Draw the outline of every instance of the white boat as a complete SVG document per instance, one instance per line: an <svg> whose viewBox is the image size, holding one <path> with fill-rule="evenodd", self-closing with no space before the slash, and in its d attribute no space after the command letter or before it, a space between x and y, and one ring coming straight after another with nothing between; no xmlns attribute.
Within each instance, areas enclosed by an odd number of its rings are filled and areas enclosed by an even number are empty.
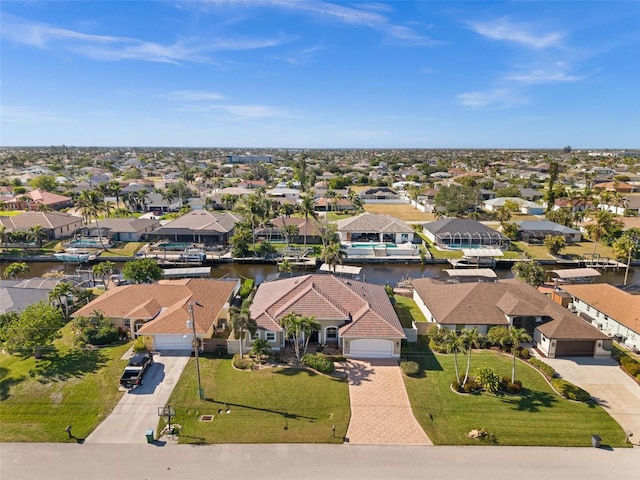
<svg viewBox="0 0 640 480"><path fill-rule="evenodd" d="M203 249L192 248L190 249L186 249L179 257L180 260L188 262L204 262L206 259L206 253Z"/></svg>
<svg viewBox="0 0 640 480"><path fill-rule="evenodd" d="M61 253L55 253L54 256L58 259L66 263L85 263L96 258L94 254L88 252L70 248Z"/></svg>

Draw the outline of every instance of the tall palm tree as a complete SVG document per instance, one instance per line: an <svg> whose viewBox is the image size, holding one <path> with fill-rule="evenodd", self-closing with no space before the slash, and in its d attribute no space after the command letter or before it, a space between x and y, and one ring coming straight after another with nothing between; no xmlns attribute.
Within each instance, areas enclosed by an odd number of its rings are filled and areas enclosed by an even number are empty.
<svg viewBox="0 0 640 480"><path fill-rule="evenodd" d="M28 264L24 262L13 262L7 266L4 272L4 277L7 278L16 279L21 274L29 272L30 268Z"/></svg>
<svg viewBox="0 0 640 480"><path fill-rule="evenodd" d="M115 180L111 180L113 181L109 182L109 186L110 194L114 196L116 199L116 208L120 208L120 197L122 189L119 182Z"/></svg>
<svg viewBox="0 0 640 480"><path fill-rule="evenodd" d="M6 248L7 238L7 229L6 225L2 224L0 224L0 242L2 246Z"/></svg>
<svg viewBox="0 0 640 480"><path fill-rule="evenodd" d="M35 225L30 227L28 231L28 237L29 241L33 241L37 248L42 247L43 242L47 237L47 233L41 225Z"/></svg>
<svg viewBox="0 0 640 480"><path fill-rule="evenodd" d="M341 249L341 246L339 242L331 242L324 246L321 252L321 258L323 262L330 266L334 274L338 263L342 264L343 259L346 255L345 251Z"/></svg>
<svg viewBox="0 0 640 480"><path fill-rule="evenodd" d="M109 283L109 277L117 272L117 266L114 262L110 261L106 261L97 264L93 266L92 271L93 275L101 277L106 289L108 289Z"/></svg>
<svg viewBox="0 0 640 480"><path fill-rule="evenodd" d="M512 366L512 370L511 383L515 382L516 359L519 346L523 343L531 341L531 336L527 333L525 329L520 328L516 328L511 326L507 332L507 333L501 340L501 344L504 346L511 345L512 349L513 362Z"/></svg>
<svg viewBox="0 0 640 480"><path fill-rule="evenodd" d="M291 274L292 270L292 267L291 262L289 259L285 258L278 265L278 271Z"/></svg>
<svg viewBox="0 0 640 480"><path fill-rule="evenodd" d="M68 322L70 308L69 301L75 297L76 290L72 283L68 282L60 282L48 293L49 304L57 306L62 312L64 320Z"/></svg>
<svg viewBox="0 0 640 480"><path fill-rule="evenodd" d="M167 203L167 213L169 213L171 204L171 202L175 197L174 192L170 189L166 189L161 192L161 199Z"/></svg>
<svg viewBox="0 0 640 480"><path fill-rule="evenodd" d="M256 320L251 318L249 308L243 305L241 308L233 307L230 312L230 320L229 325L233 332L234 337L239 340L240 348L240 357L243 358L244 351L243 350L243 343L245 332L249 331L253 337L257 328Z"/></svg>
<svg viewBox="0 0 640 480"><path fill-rule="evenodd" d="M453 353L454 357L454 364L456 379L457 382L460 383L460 379L459 370L457 359L457 354L465 351L465 346L462 335L458 335L458 332L454 330L450 330L446 335L444 339L444 342L448 353Z"/></svg>
<svg viewBox="0 0 640 480"><path fill-rule="evenodd" d="M471 362L471 357L472 349L479 346L480 342L480 335L478 332L477 327L469 330L465 329L461 332L462 341L467 352L467 363L465 375L462 385L466 384L469 377L469 374Z"/></svg>
<svg viewBox="0 0 640 480"><path fill-rule="evenodd" d="M104 198L100 193L95 190L83 190L76 204L79 207L83 214L89 220L92 216L95 220L100 244L103 249L105 249L99 224L99 215L104 209Z"/></svg>
<svg viewBox="0 0 640 480"><path fill-rule="evenodd" d="M595 222L587 226L587 231L590 237L594 242L593 256L594 254L595 256L598 242L602 239L612 234L616 228L621 224L620 220L608 211L598 210L595 215Z"/></svg>
<svg viewBox="0 0 640 480"><path fill-rule="evenodd" d="M300 204L300 208L305 220L303 236L304 240L304 246L306 250L307 238L307 233L309 229L308 222L310 216L315 219L317 219L317 214L315 211L315 206L313 196L313 191L308 191L302 196L302 200Z"/></svg>

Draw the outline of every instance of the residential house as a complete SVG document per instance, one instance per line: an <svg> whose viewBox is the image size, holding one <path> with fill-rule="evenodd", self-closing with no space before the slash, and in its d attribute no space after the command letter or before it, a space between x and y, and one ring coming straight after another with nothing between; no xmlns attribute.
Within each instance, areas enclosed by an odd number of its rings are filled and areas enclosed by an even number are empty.
<svg viewBox="0 0 640 480"><path fill-rule="evenodd" d="M6 233L21 230L27 230L36 226L41 226L46 235L49 240L71 237L74 233L82 227L82 218L65 213L57 212L26 212L12 217L6 217L0 216L0 225L6 226Z"/></svg>
<svg viewBox="0 0 640 480"><path fill-rule="evenodd" d="M101 235L113 242L136 242L144 240L148 234L160 227L160 223L157 219L128 217L130 218L108 218L102 219L97 223L93 222L82 229L82 236L98 237L98 226L100 227Z"/></svg>
<svg viewBox="0 0 640 480"><path fill-rule="evenodd" d="M59 194L36 189L4 201L3 205L6 210L21 210L36 211L44 207L53 210L58 210L72 206L73 202L71 197L64 196Z"/></svg>
<svg viewBox="0 0 640 480"><path fill-rule="evenodd" d="M403 221L391 216L387 215L367 213L363 213L353 217L337 220L337 225L338 235L341 242L378 242L396 244L411 242L413 241L415 230Z"/></svg>
<svg viewBox="0 0 640 480"><path fill-rule="evenodd" d="M196 335L200 343L212 337L219 328L223 329L228 323L230 302L241 286L238 280L185 279L181 280L163 280L156 284L141 284L113 287L74 313L72 317L91 317L96 310L105 315L115 326L127 331L134 337L143 336L145 344L152 350L188 351L193 349L193 326L190 322L194 320Z"/></svg>
<svg viewBox="0 0 640 480"><path fill-rule="evenodd" d="M490 212L495 212L504 206L506 202L512 202L518 206L521 213L531 215L540 215L544 213L545 209L542 205L517 197L498 197L483 202L483 208Z"/></svg>
<svg viewBox="0 0 640 480"><path fill-rule="evenodd" d="M177 242L197 243L207 245L226 246L234 231L235 224L241 220L241 216L229 212L223 213L212 212L205 210L200 210L196 211L192 211L175 219L153 231L147 234L150 240L158 240L167 239Z"/></svg>
<svg viewBox="0 0 640 480"><path fill-rule="evenodd" d="M27 307L40 301L47 303L49 302L49 294L59 283L71 281L66 278L48 278L36 277L25 280L0 280L0 314L11 312L21 312Z"/></svg>
<svg viewBox="0 0 640 480"><path fill-rule="evenodd" d="M251 342L259 338L267 341L273 350L277 351L285 347L286 333L280 324L282 318L291 313L314 318L321 326L319 331L312 334L310 341L339 348L345 357L368 358L399 358L401 351L401 341L406 338L403 328L383 287L359 281L337 277L332 275L310 274L260 284L250 307L251 318L255 320L258 326L256 334L252 339L248 333L245 345L250 348ZM228 348L231 353L239 352L239 343L237 339L231 338L228 343Z"/></svg>
<svg viewBox="0 0 640 480"><path fill-rule="evenodd" d="M625 195L622 201L618 202L613 199L609 202L602 202L598 204L598 209L609 211L618 215L625 216L640 216L640 194L633 194L631 195Z"/></svg>
<svg viewBox="0 0 640 480"><path fill-rule="evenodd" d="M391 201L399 203L402 200L400 194L395 190L388 187L373 187L362 190L358 194L364 203L389 202Z"/></svg>
<svg viewBox="0 0 640 480"><path fill-rule="evenodd" d="M438 220L434 222L423 224L423 233L438 249L455 249L487 247L492 248L508 249L510 244L510 239L499 232L479 222L468 219L447 218Z"/></svg>
<svg viewBox="0 0 640 480"><path fill-rule="evenodd" d="M516 221L515 223L519 228L518 236L522 240L530 244L542 244L547 235L558 236L564 236L566 243L580 242L582 239L582 232L578 230L553 222L544 220L536 221L537 220L530 221L526 220L524 221Z"/></svg>
<svg viewBox="0 0 640 480"><path fill-rule="evenodd" d="M562 285L562 290L570 294L573 299L572 306L579 315L607 335L612 337L619 343L636 350L640 351L640 295L635 295L608 284L598 284Z"/></svg>
<svg viewBox="0 0 640 480"><path fill-rule="evenodd" d="M275 240L287 240L284 231L284 226L295 226L297 229L297 233L289 238L289 243L299 243L301 244L305 242L305 234L307 244L321 244L322 240L320 232L320 225L318 221L312 217L306 219L302 217L292 217L280 216L272 219L270 222L273 226L256 229L255 234L258 239L266 239L270 241Z"/></svg>
<svg viewBox="0 0 640 480"><path fill-rule="evenodd" d="M413 297L428 322L432 322L442 328L453 330L477 328L480 334L486 334L492 326L512 327L525 329L531 336L538 350L549 358L568 356L610 357L612 341L609 337L549 298L524 282L516 280L505 280L497 282L461 283L445 283L429 278L413 279L414 293Z"/></svg>
<svg viewBox="0 0 640 480"><path fill-rule="evenodd" d="M628 183L620 181L608 181L606 182L601 182L594 184L594 189L604 190L609 192L630 193L634 192L634 186Z"/></svg>

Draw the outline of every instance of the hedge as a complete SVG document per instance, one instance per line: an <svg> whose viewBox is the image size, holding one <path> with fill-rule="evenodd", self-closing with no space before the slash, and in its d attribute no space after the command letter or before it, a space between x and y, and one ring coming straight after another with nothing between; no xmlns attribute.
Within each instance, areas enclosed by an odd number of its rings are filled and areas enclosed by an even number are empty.
<svg viewBox="0 0 640 480"><path fill-rule="evenodd" d="M334 363L330 358L325 355L321 354L312 354L306 353L302 358L302 363L307 366L319 372L327 374L331 374L334 370Z"/></svg>
<svg viewBox="0 0 640 480"><path fill-rule="evenodd" d="M640 373L640 363L633 358L628 356L624 356L620 358L620 362L623 368L632 376L637 377Z"/></svg>
<svg viewBox="0 0 640 480"><path fill-rule="evenodd" d="M577 386L565 380L558 378L552 378L551 382L554 387L563 397L573 400L583 402L591 401L591 397L589 393Z"/></svg>
<svg viewBox="0 0 640 480"><path fill-rule="evenodd" d="M535 358L529 359L529 363L537 368L548 377L551 378L555 377L556 373L556 372L552 367L540 360Z"/></svg>
<svg viewBox="0 0 640 480"><path fill-rule="evenodd" d="M406 376L413 377L419 375L420 371L420 367L418 363L414 361L402 361L400 364L402 371Z"/></svg>

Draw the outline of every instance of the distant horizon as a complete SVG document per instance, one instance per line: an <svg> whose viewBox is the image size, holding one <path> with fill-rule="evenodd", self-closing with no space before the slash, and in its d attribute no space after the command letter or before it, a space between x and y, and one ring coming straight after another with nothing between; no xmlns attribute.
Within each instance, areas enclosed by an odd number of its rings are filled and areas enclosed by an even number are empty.
<svg viewBox="0 0 640 480"><path fill-rule="evenodd" d="M92 145L173 148L230 148L217 145L247 145L233 148L360 149L512 149L549 150L571 145L576 149L618 149L617 145L638 144L640 133L640 1L449 1L207 0L176 2L160 1L62 1L50 2L0 2L0 69L0 146ZM293 147L268 147L264 145L297 145Z"/></svg>

